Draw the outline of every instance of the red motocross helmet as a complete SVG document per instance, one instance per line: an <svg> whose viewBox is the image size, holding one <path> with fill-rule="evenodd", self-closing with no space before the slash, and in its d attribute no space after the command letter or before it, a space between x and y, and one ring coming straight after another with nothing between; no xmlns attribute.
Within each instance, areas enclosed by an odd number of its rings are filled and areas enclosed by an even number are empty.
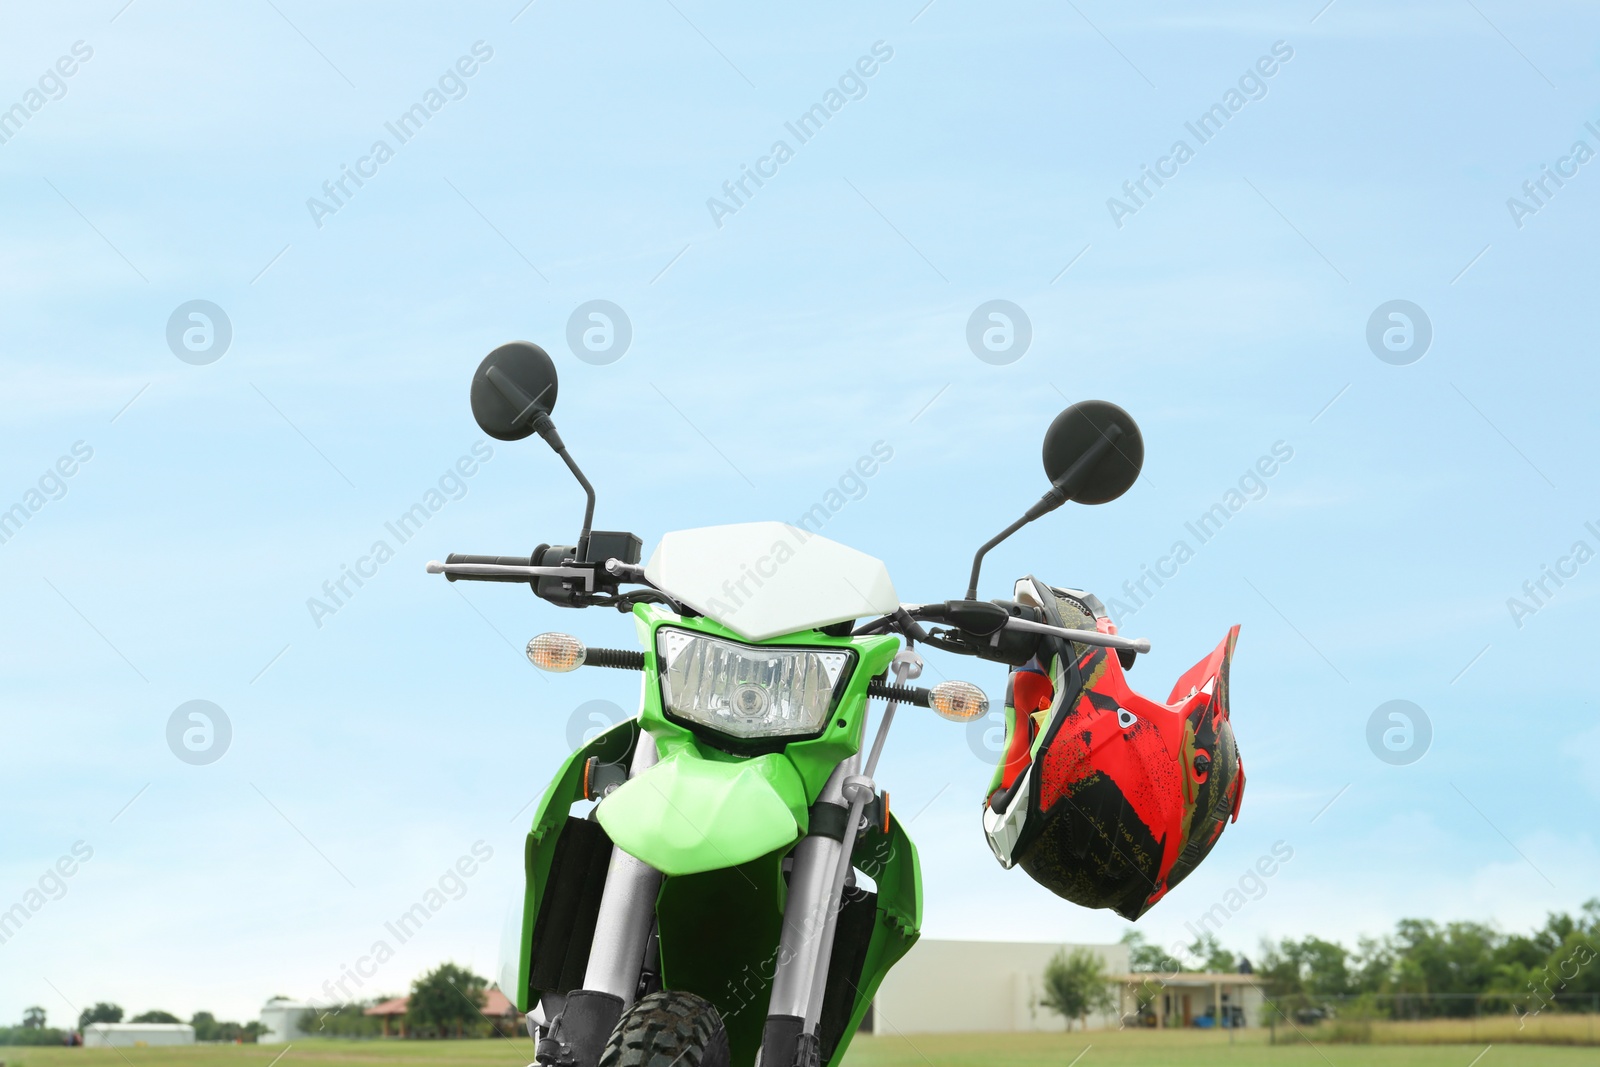
<svg viewBox="0 0 1600 1067"><path fill-rule="evenodd" d="M1038 657L1011 673L1007 695L1006 751L985 805L984 827L992 850L1005 868L1016 866L1057 895L1087 907L1106 908L1135 921L1198 866L1239 811L1245 777L1228 714L1228 669L1240 627L1234 626L1215 650L1181 676L1165 704L1143 697L1129 687L1124 671L1132 655L1050 637ZM1051 625L1116 633L1103 605L1093 594L1051 587L1030 577L1016 583L1016 600L1042 607Z"/></svg>

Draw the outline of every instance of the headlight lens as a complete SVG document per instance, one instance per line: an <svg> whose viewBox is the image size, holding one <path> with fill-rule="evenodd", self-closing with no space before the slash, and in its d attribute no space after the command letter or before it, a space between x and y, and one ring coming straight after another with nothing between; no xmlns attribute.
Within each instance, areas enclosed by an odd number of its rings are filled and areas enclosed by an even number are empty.
<svg viewBox="0 0 1600 1067"><path fill-rule="evenodd" d="M664 627L657 630L657 652L664 707L671 715L743 740L812 735L822 731L831 712L834 691L853 655L850 651L744 645L684 630Z"/></svg>

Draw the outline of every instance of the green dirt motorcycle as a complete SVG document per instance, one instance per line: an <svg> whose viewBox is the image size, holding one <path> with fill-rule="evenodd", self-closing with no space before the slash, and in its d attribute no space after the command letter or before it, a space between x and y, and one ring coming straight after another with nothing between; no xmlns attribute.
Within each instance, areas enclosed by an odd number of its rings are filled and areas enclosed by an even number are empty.
<svg viewBox="0 0 1600 1067"><path fill-rule="evenodd" d="M543 670L568 671L584 665L642 672L642 703L637 716L600 734L566 759L540 802L525 844L526 888L517 953L507 960L500 987L528 1016L539 1064L579 1067L634 1065L808 1067L840 1063L884 976L918 937L922 891L916 850L873 777L897 708L909 704L964 723L987 713L987 697L966 681L919 689L917 643L1015 666L1027 662L1049 635L1127 655L1150 646L1112 633L1053 626L1042 611L1017 602L975 599L983 554L1017 529L1075 497L1095 504L1119 496L1137 477L1144 453L1138 429L1122 409L1092 400L1067 409L1052 426L1044 449L1053 487L1031 510L977 552L966 597L937 604L901 605L883 562L804 530L783 523L753 523L668 533L643 567L639 537L591 529L596 497L550 421L558 387L554 364L539 346L515 342L492 351L472 378L471 403L479 427L501 441L539 434L567 464L588 495L582 530L574 545L541 545L528 557L453 555L426 568L450 579L526 583L540 599L568 608L608 606L632 613L642 650L587 648L572 636L547 632L529 642L528 657ZM868 748L868 703L873 697L887 702Z"/></svg>

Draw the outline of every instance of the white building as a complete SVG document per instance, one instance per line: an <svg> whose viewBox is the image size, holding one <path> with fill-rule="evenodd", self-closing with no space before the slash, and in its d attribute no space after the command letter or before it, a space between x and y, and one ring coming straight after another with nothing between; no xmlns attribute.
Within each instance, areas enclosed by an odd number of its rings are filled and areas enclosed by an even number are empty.
<svg viewBox="0 0 1600 1067"><path fill-rule="evenodd" d="M1110 984L1129 969L1129 949L1123 944L1082 945L949 941L919 940L885 978L875 998L870 1031L879 1034L948 1032L1061 1031L1066 1023L1040 1004L1043 972L1052 957L1063 949L1085 948L1100 956ZM1091 1029L1119 1025L1116 1012L1088 1016Z"/></svg>
<svg viewBox="0 0 1600 1067"><path fill-rule="evenodd" d="M195 1044L195 1031L192 1025L179 1023L92 1023L87 1025L82 1036L85 1047L147 1047Z"/></svg>
<svg viewBox="0 0 1600 1067"><path fill-rule="evenodd" d="M291 1042L307 1035L300 1023L303 1013L314 1008L310 1003L273 998L264 1004L260 1013L260 1021L266 1029L257 1040L262 1044L278 1044Z"/></svg>
<svg viewBox="0 0 1600 1067"><path fill-rule="evenodd" d="M1255 975L1182 972L1163 979L1160 975L1130 972L1129 948L1122 944L1077 945L919 940L883 980L863 1031L877 1034L962 1032L1062 1031L1066 1021L1041 1005L1043 972L1052 957L1061 950L1086 949L1100 956L1115 1008L1088 1016L1088 1027L1167 1026L1262 1025L1263 994Z"/></svg>

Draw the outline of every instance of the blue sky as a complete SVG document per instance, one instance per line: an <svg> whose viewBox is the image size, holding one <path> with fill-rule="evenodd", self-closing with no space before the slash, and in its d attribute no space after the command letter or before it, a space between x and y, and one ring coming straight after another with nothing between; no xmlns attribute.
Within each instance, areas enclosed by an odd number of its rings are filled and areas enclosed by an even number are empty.
<svg viewBox="0 0 1600 1067"><path fill-rule="evenodd" d="M613 613L563 613L511 587L445 585L421 566L452 551L517 553L576 532L582 496L543 446L499 444L449 477L482 439L466 406L469 373L494 345L521 337L547 346L563 374L557 423L599 490L597 526L638 532L800 515L879 441L893 454L824 531L885 559L906 601L959 595L972 550L1046 488L1037 453L1044 426L1068 401L1101 396L1132 411L1146 434L1146 476L1116 503L1052 515L991 554L982 593L999 597L1021 573L1114 596L1188 538L1194 553L1123 621L1156 644L1131 677L1154 697L1239 622L1232 709L1249 779L1242 814L1204 866L1139 924L1153 941L1172 943L1280 841L1294 856L1222 929L1225 943L1252 952L1263 936L1377 934L1403 916L1490 919L1511 930L1580 904L1599 882L1600 729L1589 671L1600 571L1574 544L1600 551L1591 289L1600 163L1576 161L1575 141L1600 151L1595 15L1579 4L1421 3L1110 5L821 4L791 11L729 4L184 4L113 1L0 11L0 107L24 106L0 150L0 505L29 511L0 547L1 908L20 901L77 841L93 852L0 950L0 1021L37 1002L59 1021L90 1000L251 1018L268 995L313 996L476 844L493 855L362 992L393 992L445 957L492 972L528 812L594 699L633 707L633 680L609 673L539 676L519 653L533 632L564 627L595 644L627 643L633 628ZM927 937L1115 940L1127 924L1061 902L990 858L977 816L989 770L960 726L909 716L897 729L879 774L923 851ZM191 699L221 706L232 737L220 761L190 766L167 747L168 718ZM1391 699L1422 707L1433 735L1421 760L1392 766L1368 749L1368 719ZM968 348L968 318L991 299L1016 303L1032 325L1027 351L998 366ZM586 362L567 344L568 319L593 299L623 308L633 337L619 360ZM174 309L200 299L224 310L232 340L211 363L180 360L166 340ZM1384 361L1367 343L1368 319L1395 299L1422 309L1432 342ZM306 602L387 536L396 552L333 615L314 620ZM384 528L443 480L444 503L404 545ZM1203 545L1185 528L1245 479L1243 502ZM1569 573L1518 620L1506 604L1549 565ZM931 668L1004 693L999 668L942 657ZM386 128L433 89L439 106L404 144ZM804 144L786 127L833 91L839 106ZM723 187L749 167L769 173L730 213ZM1185 127L1220 102L1228 120L1203 142ZM1293 452L1259 483L1246 477L1275 447ZM344 166L369 174L325 210ZM1128 200L1146 166L1171 176Z"/></svg>

